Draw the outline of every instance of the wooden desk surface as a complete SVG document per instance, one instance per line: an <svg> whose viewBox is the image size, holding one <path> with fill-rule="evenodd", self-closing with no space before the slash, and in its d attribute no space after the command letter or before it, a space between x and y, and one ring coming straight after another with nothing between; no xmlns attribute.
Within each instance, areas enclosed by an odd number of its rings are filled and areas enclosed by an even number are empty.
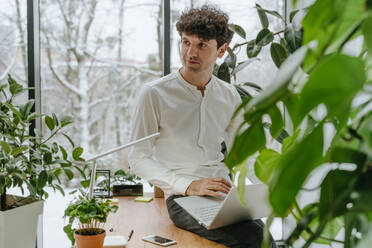
<svg viewBox="0 0 372 248"><path fill-rule="evenodd" d="M164 198L154 198L150 203L134 202L134 197L115 197L119 199L119 208L116 214L109 214L109 218L105 226L108 235L123 235L127 237L131 230L134 230L131 240L127 244L126 248L159 248L159 246L146 242L142 241L142 237L149 235L157 235L177 241L177 244L169 247L180 248L224 248L226 246L210 241L190 232L181 229L175 226L171 220L170 220ZM112 232L108 231L112 228Z"/></svg>

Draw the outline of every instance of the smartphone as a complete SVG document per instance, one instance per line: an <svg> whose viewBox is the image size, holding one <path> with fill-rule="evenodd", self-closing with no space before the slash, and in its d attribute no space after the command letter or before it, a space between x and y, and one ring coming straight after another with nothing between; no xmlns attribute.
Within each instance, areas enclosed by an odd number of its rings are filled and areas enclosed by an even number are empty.
<svg viewBox="0 0 372 248"><path fill-rule="evenodd" d="M176 241L165 238L155 235L150 235L142 238L142 240L156 244L164 247L169 246L177 243L176 242Z"/></svg>

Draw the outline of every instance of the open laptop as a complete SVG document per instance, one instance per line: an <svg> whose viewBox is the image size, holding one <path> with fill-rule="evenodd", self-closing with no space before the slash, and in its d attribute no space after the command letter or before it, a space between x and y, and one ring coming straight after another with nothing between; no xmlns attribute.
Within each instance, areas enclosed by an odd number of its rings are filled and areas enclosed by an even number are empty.
<svg viewBox="0 0 372 248"><path fill-rule="evenodd" d="M233 224L247 220L253 220L269 216L271 212L271 208L268 201L268 190L266 185L262 184L252 184L246 186L245 195L245 202L246 206L242 205L238 197L237 189L233 187L228 194L223 197L197 196L191 196L178 198L174 200L203 226L209 230L228 225Z"/></svg>

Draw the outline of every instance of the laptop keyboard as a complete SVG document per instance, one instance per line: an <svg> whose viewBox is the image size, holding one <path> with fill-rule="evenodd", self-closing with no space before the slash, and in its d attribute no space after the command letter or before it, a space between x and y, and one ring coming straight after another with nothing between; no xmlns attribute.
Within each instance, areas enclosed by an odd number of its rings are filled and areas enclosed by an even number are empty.
<svg viewBox="0 0 372 248"><path fill-rule="evenodd" d="M212 222L214 218L217 214L221 206L221 204L213 204L215 205L210 205L198 208L194 208L193 210L195 214L200 220L202 222L208 225Z"/></svg>

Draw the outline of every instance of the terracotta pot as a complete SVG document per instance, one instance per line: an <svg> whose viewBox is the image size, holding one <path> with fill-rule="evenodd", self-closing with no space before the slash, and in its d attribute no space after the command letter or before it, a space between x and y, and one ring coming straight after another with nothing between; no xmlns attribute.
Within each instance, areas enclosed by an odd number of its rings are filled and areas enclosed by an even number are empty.
<svg viewBox="0 0 372 248"><path fill-rule="evenodd" d="M83 235L77 234L77 232L83 230L81 229L76 231L75 230L74 236L76 243L76 247L79 248L103 248L104 239L106 234L105 230L104 229L100 229L98 230L103 230L103 233L95 235Z"/></svg>

